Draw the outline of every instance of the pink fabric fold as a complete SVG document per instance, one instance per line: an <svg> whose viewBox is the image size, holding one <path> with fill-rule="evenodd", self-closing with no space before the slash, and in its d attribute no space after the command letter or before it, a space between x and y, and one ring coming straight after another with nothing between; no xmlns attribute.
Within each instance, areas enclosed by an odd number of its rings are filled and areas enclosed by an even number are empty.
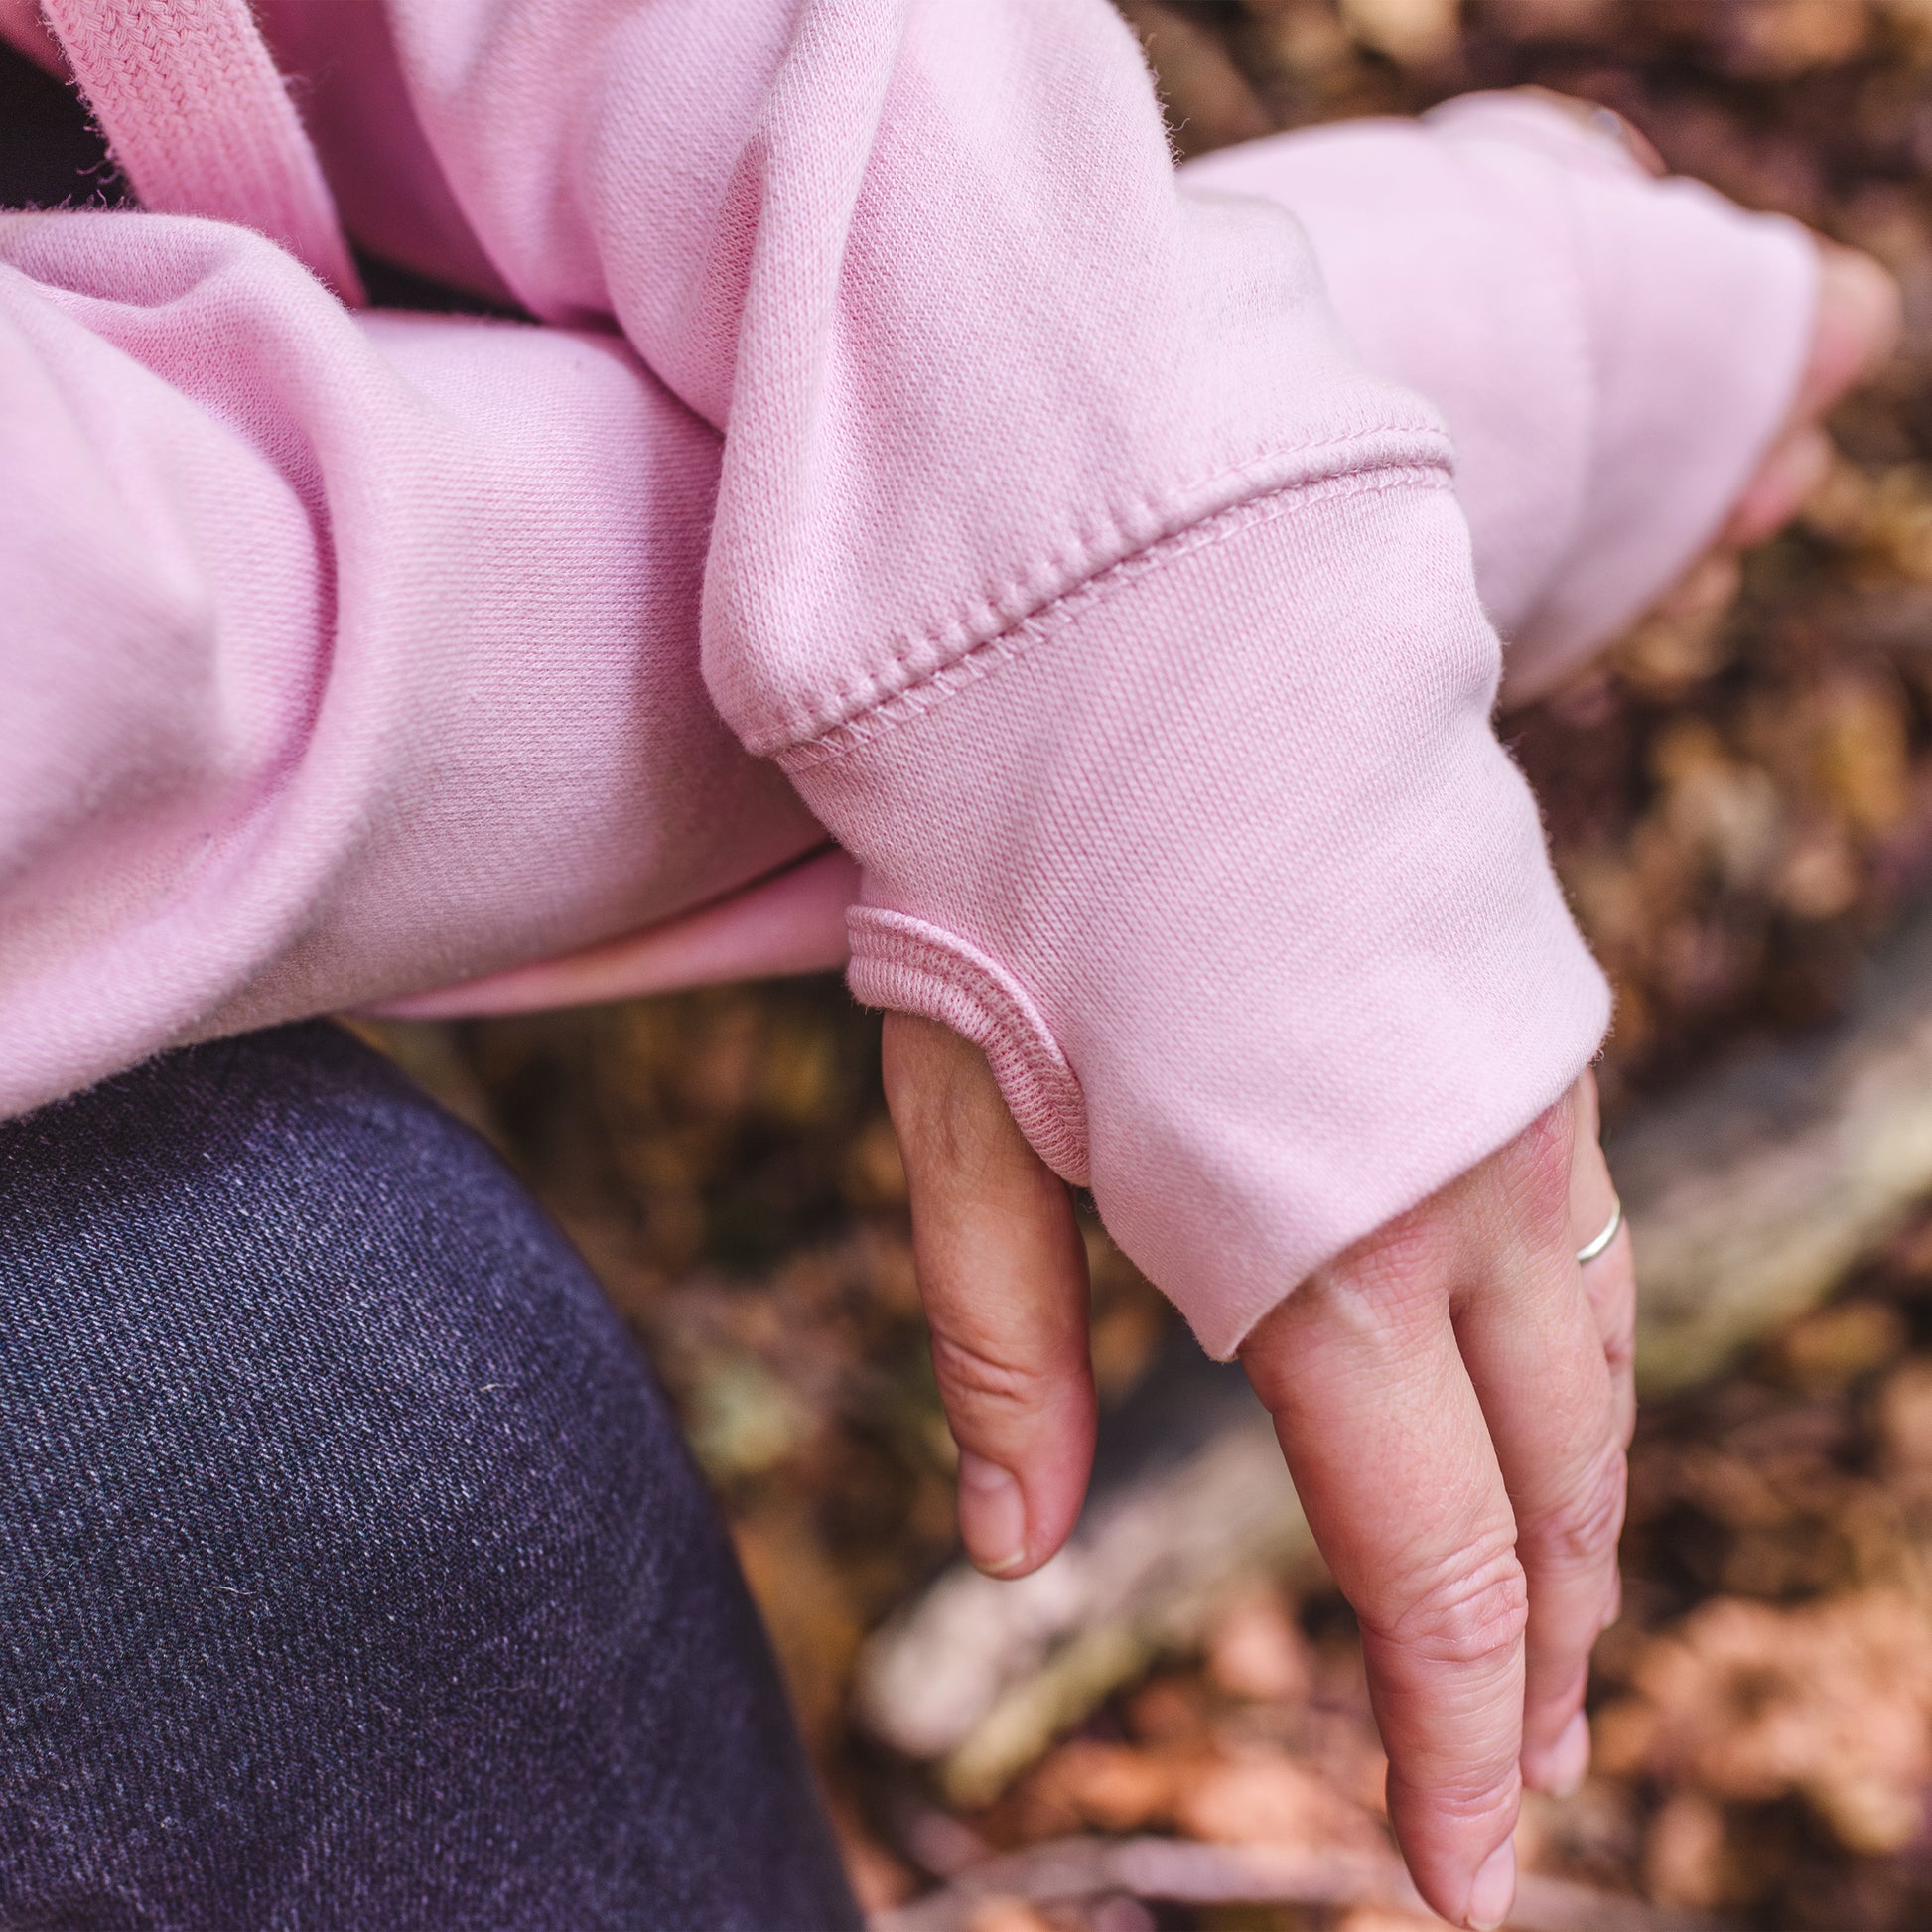
<svg viewBox="0 0 1932 1932"><path fill-rule="evenodd" d="M1614 136L1536 96L1469 96L1418 122L1376 120L1315 129L1242 145L1188 165L1182 179L1221 191L1260 195L1294 211L1309 232L1342 323L1373 368L1424 395L1447 416L1455 447L1455 487L1470 526L1478 595L1506 641L1504 687L1557 682L1667 589L1706 544L1783 420L1803 369L1815 293L1816 249L1795 223L1744 213L1693 184L1652 181ZM574 959L430 995L410 1011L484 1012L660 990L679 947L648 932L598 950L594 973ZM792 954L766 924L718 927L742 936L747 973L793 955L815 966L844 962L843 923L775 897L767 911L802 921ZM982 1023L952 1000L946 1018L980 1038ZM1604 381L1637 365L1625 336L1645 345L1641 380Z"/></svg>
<svg viewBox="0 0 1932 1932"><path fill-rule="evenodd" d="M1489 729L1496 647L1470 589L1466 538L1444 473L1427 468L1298 488L1229 512L1136 579L1116 581L1043 618L998 674L979 678L918 718L849 741L799 779L815 809L854 851L880 853L850 926L858 997L939 1019L982 1044L1029 1139L1067 1179L1090 1185L1109 1228L1220 1356L1308 1271L1467 1168L1471 1144L1501 1145L1561 1095L1602 1035L1607 998L1547 873L1534 805ZM1295 647L1238 650L1289 610ZM1479 812L1475 835L1416 838L1415 825L1466 825ZM1095 863L1118 842L1136 855L1133 869ZM1013 891L1021 866L1053 890ZM1374 595L1394 574L1408 587L1398 600Z"/></svg>
<svg viewBox="0 0 1932 1932"><path fill-rule="evenodd" d="M842 969L848 962L847 914L861 888L858 867L845 853L832 850L817 854L708 905L669 920L562 955L378 1005L373 1011L385 1017L419 1019L482 1014L506 1014L602 1003L750 978L786 976Z"/></svg>

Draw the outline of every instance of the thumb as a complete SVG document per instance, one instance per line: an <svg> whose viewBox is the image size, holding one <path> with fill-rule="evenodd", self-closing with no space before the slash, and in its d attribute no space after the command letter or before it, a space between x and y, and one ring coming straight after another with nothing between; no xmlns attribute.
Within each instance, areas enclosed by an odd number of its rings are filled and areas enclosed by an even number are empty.
<svg viewBox="0 0 1932 1932"><path fill-rule="evenodd" d="M959 1508L961 1536L976 1565L999 1577L1018 1577L1037 1567L1061 1545L1077 1517L1091 1464L1095 1427L1095 1396L1088 1349L1088 1283L1085 1253L1068 1192L1021 1134L979 1049L936 1022L892 1013L884 1024L884 1082L908 1180L916 1263L942 1402L960 1450Z"/></svg>

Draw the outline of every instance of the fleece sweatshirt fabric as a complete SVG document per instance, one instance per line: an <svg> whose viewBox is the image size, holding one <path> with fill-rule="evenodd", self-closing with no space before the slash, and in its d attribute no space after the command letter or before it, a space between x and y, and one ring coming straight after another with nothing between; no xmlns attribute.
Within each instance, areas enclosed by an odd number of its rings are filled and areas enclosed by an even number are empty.
<svg viewBox="0 0 1932 1932"><path fill-rule="evenodd" d="M1698 546L1771 435L1797 381L1815 272L1802 236L1503 124L1511 111L1369 135L1395 157L1354 212L1402 235L1404 181L1456 221L1412 248L1413 284L1364 242L1352 283L1385 320L1370 358L1429 374L1470 453L1492 408L1489 560L1473 559L1439 412L1357 359L1322 283L1295 160L1277 142L1175 177L1139 48L1101 0L264 0L258 29L243 0L49 0L47 22L146 210L0 216L0 547L9 702L0 717L0 1111L50 1101L168 1044L517 969L671 919L644 982L815 963L851 862L850 980L859 998L941 1018L984 1045L1022 1127L1221 1354L1306 1272L1496 1148L1562 1092L1598 1043L1608 1003L1551 877L1532 800L1489 728L1500 655L1477 582L1531 649L1573 651ZM514 303L545 326L362 312L345 235L396 262ZM1633 476L1685 449L1693 472L1654 522ZM1688 320L1668 278L1693 271L1734 306Z"/></svg>

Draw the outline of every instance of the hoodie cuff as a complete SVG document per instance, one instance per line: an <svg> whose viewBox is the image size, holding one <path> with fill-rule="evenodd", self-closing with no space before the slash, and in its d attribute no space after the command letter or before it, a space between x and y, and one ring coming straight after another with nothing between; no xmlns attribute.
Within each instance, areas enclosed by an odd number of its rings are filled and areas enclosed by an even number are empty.
<svg viewBox="0 0 1932 1932"><path fill-rule="evenodd" d="M1183 180L1276 202L1306 223L1340 318L1370 367L1427 398L1449 419L1484 607L1509 643L1509 694L1550 688L1663 595L1710 543L1789 413L1805 366L1816 305L1818 250L1798 223L1744 211L1696 181L1653 179L1618 133L1599 130L1557 103L1520 90L1461 96L1417 121L1363 120L1263 138L1188 163Z"/></svg>
<svg viewBox="0 0 1932 1932"><path fill-rule="evenodd" d="M1593 132L1556 104L1520 94L1471 95L1434 111L1427 124L1478 165L1531 155L1558 164L1549 170L1577 288L1588 377L1588 422L1583 498L1569 541L1537 602L1511 631L1511 678L1546 689L1643 615L1710 546L1788 417L1802 380L1816 319L1820 254L1809 232L1788 217L1747 211L1696 179L1651 177L1614 134Z"/></svg>
<svg viewBox="0 0 1932 1932"><path fill-rule="evenodd" d="M1254 1323L1308 1273L1503 1145L1562 1094L1599 1045L1608 993L1561 901L1531 795L1489 729L1499 649L1475 600L1466 533L1442 471L1420 466L1361 472L1239 505L1087 584L1004 639L993 668L785 758L805 801L865 867L865 900L849 917L857 997L940 1020L982 1044L1027 1137L1063 1177L1088 1184L1120 1245L1177 1304L1210 1354L1232 1355Z"/></svg>

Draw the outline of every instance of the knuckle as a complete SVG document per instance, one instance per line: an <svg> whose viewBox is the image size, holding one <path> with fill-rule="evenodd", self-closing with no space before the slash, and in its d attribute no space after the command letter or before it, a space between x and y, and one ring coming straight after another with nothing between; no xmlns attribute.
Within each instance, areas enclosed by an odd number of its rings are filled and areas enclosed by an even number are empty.
<svg viewBox="0 0 1932 1932"><path fill-rule="evenodd" d="M1614 1552L1623 1527L1627 1490L1627 1463L1620 1445L1612 1440L1596 1454L1570 1493L1545 1510L1524 1518L1520 1540L1535 1546L1539 1553L1567 1564L1587 1565L1601 1562Z"/></svg>
<svg viewBox="0 0 1932 1932"><path fill-rule="evenodd" d="M1428 1201L1389 1222L1317 1272L1302 1290L1308 1306L1319 1305L1333 1323L1355 1334L1401 1333L1435 1318L1447 1300L1447 1245L1441 1217Z"/></svg>
<svg viewBox="0 0 1932 1932"><path fill-rule="evenodd" d="M1614 1370L1627 1367L1634 1361L1636 1333L1636 1303L1634 1279L1626 1233L1604 1259L1614 1263L1610 1286L1612 1299L1609 1313L1603 1329L1603 1345L1606 1360Z"/></svg>
<svg viewBox="0 0 1932 1932"><path fill-rule="evenodd" d="M949 1416L969 1413L978 1417L1030 1417L1040 1413L1063 1378L1055 1368L995 1353L952 1333L936 1331L931 1335L931 1351L935 1375Z"/></svg>
<svg viewBox="0 0 1932 1932"><path fill-rule="evenodd" d="M1611 1330L1604 1342L1605 1364L1614 1375L1626 1374L1635 1368L1636 1344L1633 1322L1622 1324Z"/></svg>
<svg viewBox="0 0 1932 1932"><path fill-rule="evenodd" d="M1389 1778L1391 1814L1401 1820L1426 1810L1435 1820L1464 1831L1499 1824L1513 1826L1521 1803L1522 1785L1518 1756L1513 1752L1500 1752L1490 1761L1473 1763L1461 1772L1444 1766L1424 1784L1392 1764Z"/></svg>
<svg viewBox="0 0 1932 1932"><path fill-rule="evenodd" d="M1572 1178L1573 1134L1567 1112L1560 1104L1539 1117L1510 1147L1503 1177L1511 1205L1524 1224L1537 1230L1558 1229L1567 1239Z"/></svg>
<svg viewBox="0 0 1932 1932"><path fill-rule="evenodd" d="M1381 1639L1429 1662L1452 1666L1476 1665L1510 1652L1523 1640L1528 1618L1527 1577L1513 1547L1503 1545L1483 1552L1459 1554L1454 1563L1410 1591L1389 1620L1372 1626Z"/></svg>

